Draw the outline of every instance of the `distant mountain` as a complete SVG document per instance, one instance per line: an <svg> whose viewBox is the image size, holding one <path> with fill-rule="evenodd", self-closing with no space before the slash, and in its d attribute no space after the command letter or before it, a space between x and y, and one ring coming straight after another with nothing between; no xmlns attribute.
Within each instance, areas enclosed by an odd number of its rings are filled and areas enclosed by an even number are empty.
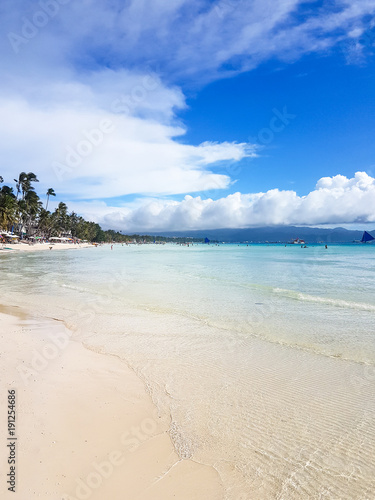
<svg viewBox="0 0 375 500"><path fill-rule="evenodd" d="M284 226L273 226L271 227L248 228L242 229L219 229L205 230L183 231L171 231L154 233L152 234L171 237L182 237L207 238L214 240L225 242L251 242L255 243L266 242L279 242L286 243L296 238L304 239L308 243L316 243L320 242L329 243L344 243L362 239L363 230L349 230L339 227L331 229L327 229L308 227ZM375 236L375 229L368 231Z"/></svg>

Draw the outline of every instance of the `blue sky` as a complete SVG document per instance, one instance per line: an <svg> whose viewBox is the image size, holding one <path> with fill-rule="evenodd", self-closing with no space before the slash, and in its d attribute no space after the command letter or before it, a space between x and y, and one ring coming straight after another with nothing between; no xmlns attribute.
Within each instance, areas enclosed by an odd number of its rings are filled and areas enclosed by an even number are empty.
<svg viewBox="0 0 375 500"><path fill-rule="evenodd" d="M313 2L262 0L175 0L80 1L64 0L4 0L0 6L1 54L0 110L2 118L0 141L0 173L9 184L20 170L33 171L40 177L39 192L53 186L58 195L55 202L65 201L70 208L104 226L126 231L242 227L276 224L304 224L357 225L375 222L374 58L375 42L375 0Z"/></svg>
<svg viewBox="0 0 375 500"><path fill-rule="evenodd" d="M270 62L251 72L226 80L212 83L188 100L191 109L181 114L188 125L188 131L184 139L197 144L205 140L255 141L263 147L256 160L244 161L244 166L233 189L244 192L250 189L259 191L277 187L281 189L295 188L300 194L306 194L313 189L318 178L340 174L352 177L355 168L375 175L375 143L372 139L374 133L375 115L374 83L375 77L373 60L369 58L366 63L353 65L346 64L342 46L325 57L306 56L293 64L283 65ZM287 112L296 116L283 130L273 135L261 130L268 127L275 107L281 112L286 105Z"/></svg>

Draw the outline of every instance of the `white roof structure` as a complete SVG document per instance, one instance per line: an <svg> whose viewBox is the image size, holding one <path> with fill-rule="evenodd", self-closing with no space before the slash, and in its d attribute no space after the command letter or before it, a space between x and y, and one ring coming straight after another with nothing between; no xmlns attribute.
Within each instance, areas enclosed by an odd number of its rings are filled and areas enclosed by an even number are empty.
<svg viewBox="0 0 375 500"><path fill-rule="evenodd" d="M2 231L0 231L0 234L8 237L14 238L18 238L20 237L14 234Z"/></svg>

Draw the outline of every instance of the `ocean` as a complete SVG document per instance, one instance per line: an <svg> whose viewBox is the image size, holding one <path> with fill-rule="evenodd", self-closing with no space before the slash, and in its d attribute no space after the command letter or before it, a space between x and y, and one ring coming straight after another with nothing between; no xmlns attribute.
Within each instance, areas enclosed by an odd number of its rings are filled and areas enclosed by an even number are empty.
<svg viewBox="0 0 375 500"><path fill-rule="evenodd" d="M162 418L170 419L170 436L181 459L190 459L210 465L219 472L228 500L325 498L334 499L375 499L375 345L375 245L317 245L308 247L276 245L124 245L118 244L111 250L109 245L77 251L58 251L1 255L0 291L2 304L19 305L40 315L61 319L74 330L74 337L95 351L120 357L141 377Z"/></svg>

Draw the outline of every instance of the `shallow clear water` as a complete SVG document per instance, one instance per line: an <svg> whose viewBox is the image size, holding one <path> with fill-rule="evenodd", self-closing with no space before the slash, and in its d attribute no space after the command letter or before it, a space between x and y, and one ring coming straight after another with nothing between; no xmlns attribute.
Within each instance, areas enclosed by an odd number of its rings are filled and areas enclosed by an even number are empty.
<svg viewBox="0 0 375 500"><path fill-rule="evenodd" d="M260 245L127 246L115 245L112 252L108 246L78 251L61 251L1 256L1 275L0 290L2 302L23 305L40 313L60 318L77 328L76 335L89 347L120 356L141 376L161 412L171 417L171 437L182 458L190 457L212 465L219 471L230 499L264 498L371 498L370 492L374 486L373 427L375 365L375 245L355 245L318 246L302 249L298 246Z"/></svg>
<svg viewBox="0 0 375 500"><path fill-rule="evenodd" d="M302 249L298 246L234 245L180 247L175 245L118 246L111 253L108 246L74 253L61 252L12 256L3 255L2 275L8 278L2 283L6 290L24 292L26 284L28 293L58 295L84 301L95 301L96 296L111 294L111 306L118 311L128 307L195 318L209 325L263 338L325 354L363 362L375 362L374 336L375 326L375 246L352 245L318 246Z"/></svg>

